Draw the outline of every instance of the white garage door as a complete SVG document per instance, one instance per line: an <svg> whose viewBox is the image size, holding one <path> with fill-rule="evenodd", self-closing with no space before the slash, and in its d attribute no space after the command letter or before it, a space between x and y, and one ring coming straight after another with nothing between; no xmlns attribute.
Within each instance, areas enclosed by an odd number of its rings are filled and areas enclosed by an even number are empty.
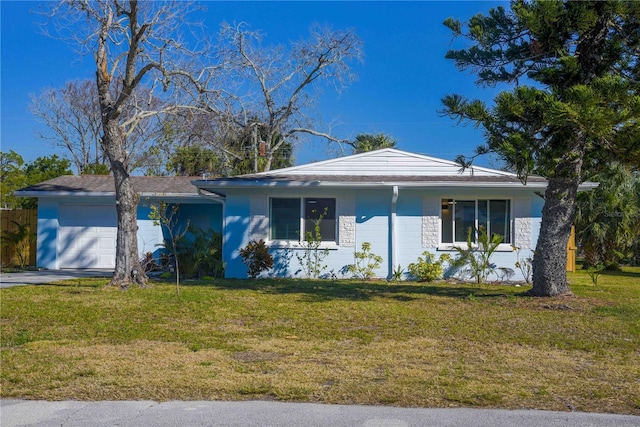
<svg viewBox="0 0 640 427"><path fill-rule="evenodd" d="M115 257L117 222L115 207L112 203L111 205L61 205L59 220L58 253L59 268L115 268Z"/></svg>

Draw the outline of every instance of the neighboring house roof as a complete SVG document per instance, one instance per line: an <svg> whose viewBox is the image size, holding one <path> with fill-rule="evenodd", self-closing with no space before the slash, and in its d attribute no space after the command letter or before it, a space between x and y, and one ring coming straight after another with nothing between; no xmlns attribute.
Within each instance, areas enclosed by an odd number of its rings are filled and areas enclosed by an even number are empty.
<svg viewBox="0 0 640 427"><path fill-rule="evenodd" d="M115 196L115 185L113 176L107 175L65 175L24 188L16 192L16 195L27 197L85 196ZM140 196L191 197L199 197L197 188L192 183L196 177L186 177L180 176L176 177L158 176L151 177L145 176L131 176L134 187Z"/></svg>
<svg viewBox="0 0 640 427"><path fill-rule="evenodd" d="M284 187L301 187L316 186L337 187L344 186L367 187L387 187L391 186L408 187L480 187L503 188L545 188L548 182L542 177L534 176L528 177L525 187L516 174L508 172L479 167L472 167L462 171L460 165L454 162L393 149L382 149L375 151L271 171L226 178L218 178L194 181L195 186L223 194L225 188Z"/></svg>

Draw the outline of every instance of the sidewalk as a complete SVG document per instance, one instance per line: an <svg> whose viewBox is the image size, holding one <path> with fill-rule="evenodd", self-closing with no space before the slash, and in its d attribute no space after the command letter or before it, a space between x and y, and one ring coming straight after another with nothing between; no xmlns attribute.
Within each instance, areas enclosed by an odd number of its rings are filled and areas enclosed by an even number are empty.
<svg viewBox="0 0 640 427"><path fill-rule="evenodd" d="M234 402L206 401L195 401L187 402L175 401L158 403L153 401L85 402L73 401L51 402L43 401L1 400L0 405L0 426L5 427L30 426L94 426L98 427L105 426L249 426L304 427L324 426L339 427L461 426L498 427L538 426L545 427L613 427L640 426L640 417L623 415L523 410L504 410L457 408L448 409L406 408L375 406L357 406L257 401Z"/></svg>

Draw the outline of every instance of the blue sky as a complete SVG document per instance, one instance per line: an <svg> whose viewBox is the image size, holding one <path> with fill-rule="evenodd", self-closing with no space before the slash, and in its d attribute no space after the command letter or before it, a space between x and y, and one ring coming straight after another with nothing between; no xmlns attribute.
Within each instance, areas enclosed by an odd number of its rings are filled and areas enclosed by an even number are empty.
<svg viewBox="0 0 640 427"><path fill-rule="evenodd" d="M463 20L506 2L491 1L356 2L204 2L207 9L203 21L214 35L222 22L246 22L266 33L265 43L276 44L299 39L307 35L309 27L315 23L331 25L335 28L353 28L364 43L365 62L354 67L359 79L339 95L325 88L319 99L318 112L325 124L332 123L332 130L338 137L351 139L360 133L386 133L396 138L399 149L452 160L457 154L471 154L474 147L482 142L482 131L469 126L458 126L450 118L438 116L441 98L448 93L457 93L489 100L497 93L497 89L481 89L474 84L475 76L457 70L452 62L444 59L445 52L452 47L463 47L463 40L451 44L451 32L441 24L449 15ZM15 150L28 162L39 156L66 153L35 136L39 125L28 109L30 94L36 94L48 87L60 87L70 80L94 78L92 57L80 58L67 43L42 36L36 23L44 19L35 13L45 3L1 1L1 125L0 151ZM298 148L295 155L298 164L335 157L338 152L321 141L312 141ZM485 158L478 161L478 165L497 166Z"/></svg>

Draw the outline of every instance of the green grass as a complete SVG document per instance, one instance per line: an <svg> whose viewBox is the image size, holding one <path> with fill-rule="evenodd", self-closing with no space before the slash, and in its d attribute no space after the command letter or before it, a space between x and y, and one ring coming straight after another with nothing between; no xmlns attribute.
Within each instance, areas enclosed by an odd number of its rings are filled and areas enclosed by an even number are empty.
<svg viewBox="0 0 640 427"><path fill-rule="evenodd" d="M107 280L78 280L42 286L1 289L1 396L6 398L103 400L140 399L168 400L225 399L270 399L295 401L437 407L461 406L595 411L640 414L640 267L619 273L604 273L595 287L584 271L569 275L575 297L545 299L525 297L525 287L458 284L444 282L432 284L343 281L269 280L222 280L184 283L177 298L174 284L164 283L122 291L106 286Z"/></svg>

